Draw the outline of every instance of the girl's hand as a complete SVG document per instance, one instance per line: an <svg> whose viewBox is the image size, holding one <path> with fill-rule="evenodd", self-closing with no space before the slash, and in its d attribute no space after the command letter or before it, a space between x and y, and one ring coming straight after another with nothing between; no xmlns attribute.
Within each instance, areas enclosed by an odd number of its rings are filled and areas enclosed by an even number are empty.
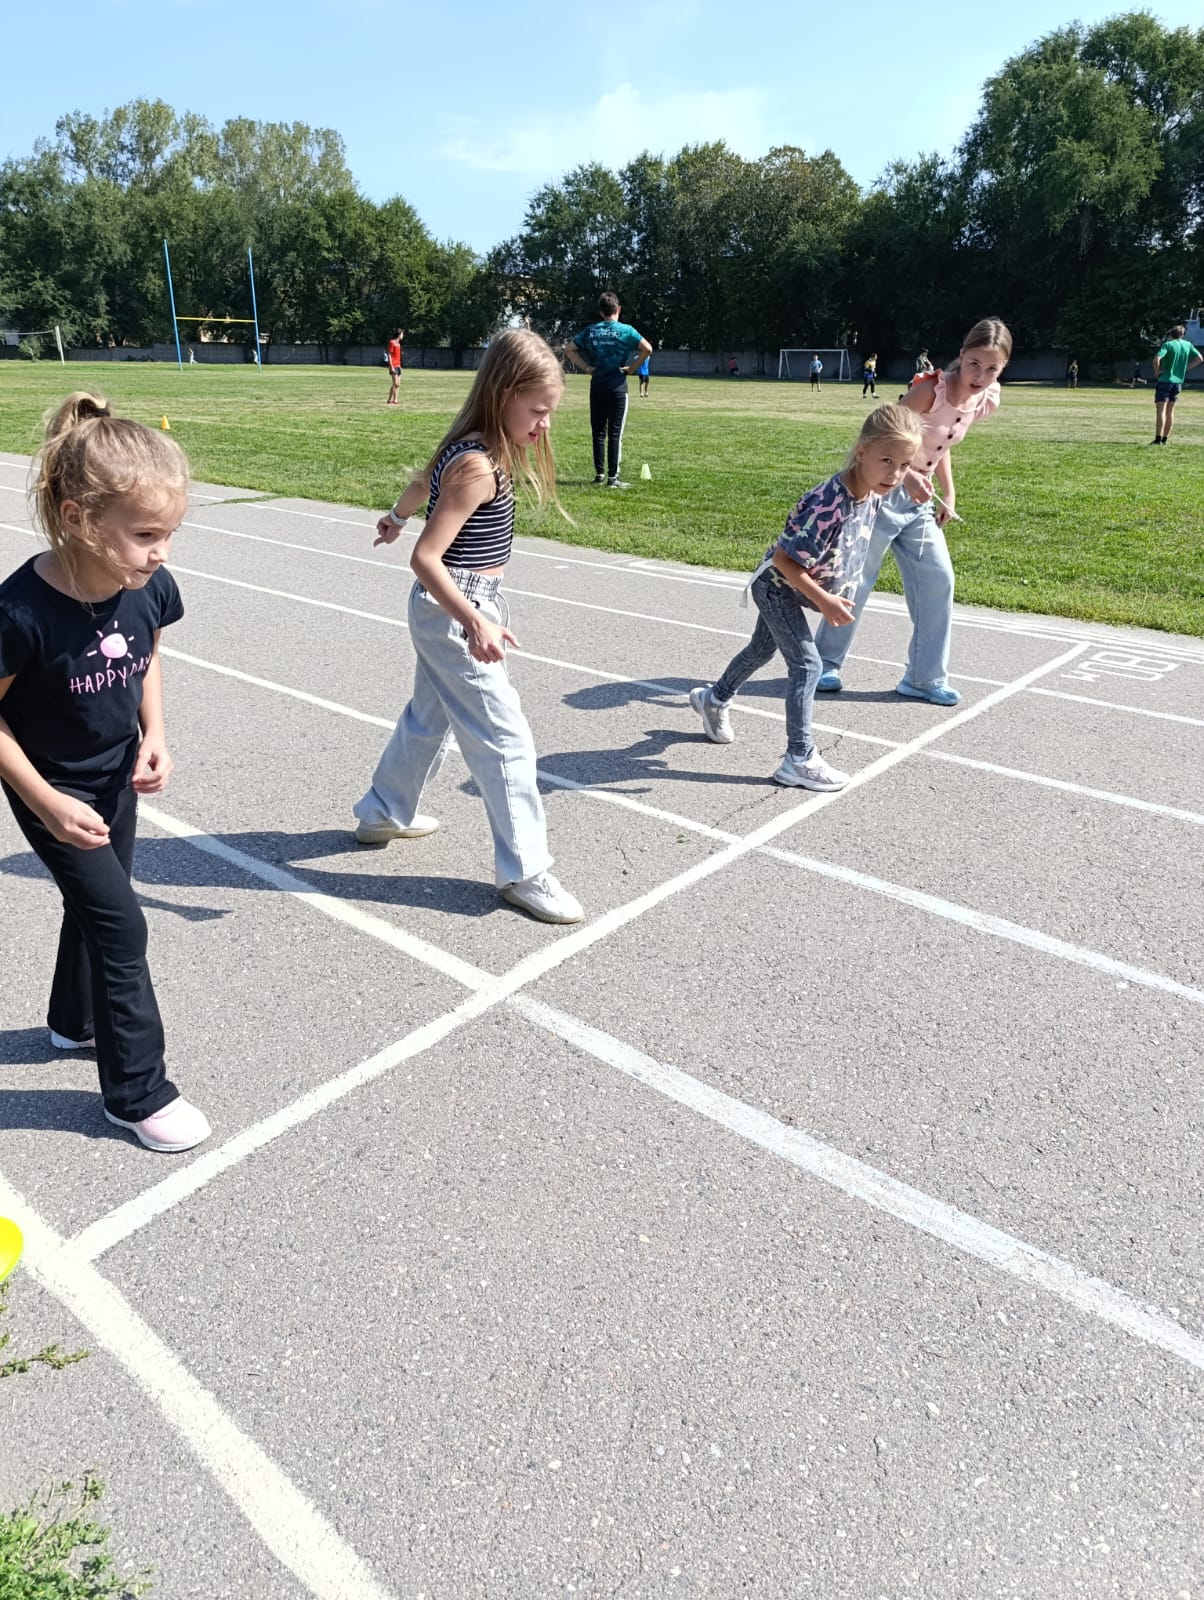
<svg viewBox="0 0 1204 1600"><path fill-rule="evenodd" d="M949 494L935 510L935 520L938 526L942 528L954 517L955 507L955 498Z"/></svg>
<svg viewBox="0 0 1204 1600"><path fill-rule="evenodd" d="M86 850L99 848L109 844L109 827L102 817L90 806L84 802L66 795L56 795L55 800L39 813L47 828L58 841Z"/></svg>
<svg viewBox="0 0 1204 1600"><path fill-rule="evenodd" d="M373 544L374 548L382 544L392 544L404 530L395 524L386 513L380 517L376 526L376 537Z"/></svg>
<svg viewBox="0 0 1204 1600"><path fill-rule="evenodd" d="M478 616L472 625L465 630L469 653L476 660L486 663L502 661L505 657L507 642L519 648L517 639L509 628L490 622L486 617Z"/></svg>
<svg viewBox="0 0 1204 1600"><path fill-rule="evenodd" d="M175 764L161 739L146 736L141 743L131 781L132 788L140 795L158 794L165 788Z"/></svg>
<svg viewBox="0 0 1204 1600"><path fill-rule="evenodd" d="M826 621L833 626L844 626L854 621L855 611L853 602L846 597L837 595L826 595L819 608Z"/></svg>
<svg viewBox="0 0 1204 1600"><path fill-rule="evenodd" d="M904 482L908 494L915 504L922 505L931 502L934 496L934 491L932 481L917 470L909 468L906 473Z"/></svg>

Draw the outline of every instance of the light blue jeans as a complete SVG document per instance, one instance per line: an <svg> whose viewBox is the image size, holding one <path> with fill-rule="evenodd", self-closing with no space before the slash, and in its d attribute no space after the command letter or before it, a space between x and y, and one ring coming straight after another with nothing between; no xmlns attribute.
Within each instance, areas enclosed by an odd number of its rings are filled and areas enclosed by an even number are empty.
<svg viewBox="0 0 1204 1600"><path fill-rule="evenodd" d="M755 578L750 592L758 611L758 621L748 645L735 656L712 687L713 699L727 704L743 683L780 652L786 662L788 675L786 698L787 752L805 762L816 752L812 734L812 712L821 665L801 598L794 589L767 571Z"/></svg>
<svg viewBox="0 0 1204 1600"><path fill-rule="evenodd" d="M454 735L470 773L482 795L494 840L497 887L536 876L550 866L545 815L537 784L536 756L531 732L503 663L481 663L470 656L463 628L416 582L409 597L408 622L416 659L413 693L378 763L370 789L353 808L355 816L367 824L391 823L403 827L413 823L426 782L439 771ZM497 580L453 574L462 589L490 621L501 621L496 598Z"/></svg>
<svg viewBox="0 0 1204 1600"><path fill-rule="evenodd" d="M907 607L913 625L905 676L917 689L946 685L951 634L954 574L943 531L936 524L930 503L918 507L901 484L884 500L875 519L861 581L854 601L855 621L839 628L820 621L815 640L826 671L840 669L850 648L888 548L893 552L902 580Z"/></svg>

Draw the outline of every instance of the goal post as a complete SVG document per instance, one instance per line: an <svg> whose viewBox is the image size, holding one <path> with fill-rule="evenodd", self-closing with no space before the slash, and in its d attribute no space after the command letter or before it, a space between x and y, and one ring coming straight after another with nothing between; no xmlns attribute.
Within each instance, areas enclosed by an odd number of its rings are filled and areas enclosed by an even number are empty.
<svg viewBox="0 0 1204 1600"><path fill-rule="evenodd" d="M847 348L827 348L811 346L794 348L781 348L779 352L778 375L779 380L797 380L809 378L811 361L817 356L823 363L823 379L843 382L850 381L852 376L851 362Z"/></svg>

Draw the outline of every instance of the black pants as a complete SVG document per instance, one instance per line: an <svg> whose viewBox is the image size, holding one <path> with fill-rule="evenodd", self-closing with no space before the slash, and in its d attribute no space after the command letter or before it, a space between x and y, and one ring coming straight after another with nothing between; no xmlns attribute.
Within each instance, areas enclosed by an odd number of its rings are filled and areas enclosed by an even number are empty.
<svg viewBox="0 0 1204 1600"><path fill-rule="evenodd" d="M868 391L876 396L876 381L874 376L867 376L863 382L863 398Z"/></svg>
<svg viewBox="0 0 1204 1600"><path fill-rule="evenodd" d="M605 469L609 478L618 478L621 458L622 437L628 406L628 393L626 375L618 371L596 376L591 380L590 395L590 411L595 475L601 475Z"/></svg>
<svg viewBox="0 0 1204 1600"><path fill-rule="evenodd" d="M110 825L110 843L90 851L60 842L6 784L4 790L23 835L51 874L63 898L64 914L47 1017L51 1029L74 1040L95 1036L100 1085L106 1108L124 1121L140 1121L169 1104L179 1093L165 1073L163 1027L146 959L147 923L130 880L136 829L137 796L128 784L87 801Z"/></svg>

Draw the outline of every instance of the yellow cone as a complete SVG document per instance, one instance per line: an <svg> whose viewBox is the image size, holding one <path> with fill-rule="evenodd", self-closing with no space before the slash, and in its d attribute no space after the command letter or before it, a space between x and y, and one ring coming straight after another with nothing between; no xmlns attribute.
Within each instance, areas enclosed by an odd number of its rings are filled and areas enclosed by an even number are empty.
<svg viewBox="0 0 1204 1600"><path fill-rule="evenodd" d="M166 415L162 416L160 425L161 431L171 431L171 426Z"/></svg>
<svg viewBox="0 0 1204 1600"><path fill-rule="evenodd" d="M650 480L652 476L648 462L642 465L640 477L644 480Z"/></svg>

